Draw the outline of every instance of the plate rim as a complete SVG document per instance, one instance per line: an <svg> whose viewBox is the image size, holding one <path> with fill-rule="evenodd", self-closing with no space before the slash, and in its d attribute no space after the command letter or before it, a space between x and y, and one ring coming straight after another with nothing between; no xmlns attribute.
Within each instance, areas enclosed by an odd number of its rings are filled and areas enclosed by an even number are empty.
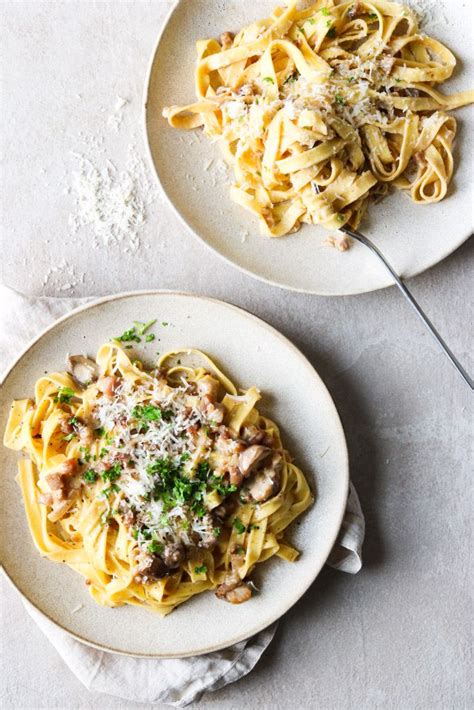
<svg viewBox="0 0 474 710"><path fill-rule="evenodd" d="M142 110L142 118L145 137L145 147L147 159L160 189L168 204L179 221L191 235L208 249L234 268L250 277L272 286L292 292L328 297L337 297L362 295L389 288L396 285L388 274L380 285L354 289L349 292L345 291L326 291L322 289L299 287L271 279L236 262L217 248L212 245L191 226L170 197L163 184L153 157L149 127L149 101L151 94L151 80L157 54L165 32L172 17L184 0L175 0L164 19L151 53L145 76L144 91ZM458 249L473 235L472 227L466 224L466 232L439 257L433 257L426 266L417 268L403 280L408 280L428 271L432 268L446 259ZM303 225L304 228L312 225Z"/></svg>
<svg viewBox="0 0 474 710"><path fill-rule="evenodd" d="M31 340L0 376L0 386L5 385L10 375L29 351L40 341L59 325L78 314L106 303L138 296L154 296L159 295L187 297L224 306L256 322L290 347L326 393L328 400L328 404L332 407L334 420L338 433L343 461L340 474L343 479L345 494L343 503L340 507L335 534L326 543L323 564L316 570L309 583L286 609L271 621L255 627L250 635L246 633L224 644L215 644L198 652L168 654L152 653L133 653L96 643L77 634L53 619L34 603L23 590L19 588L5 566L5 561L0 559L0 568L8 581L28 604L37 612L57 627L76 640L89 646L102 651L128 657L155 659L183 658L203 655L227 648L235 644L253 637L283 617L301 598L309 589L322 571L340 530L344 517L350 482L349 454L344 429L335 403L325 383L310 361L293 342L265 320L241 307L220 299L206 296L192 292L162 289L146 289L122 292L98 298L77 307L55 320Z"/></svg>

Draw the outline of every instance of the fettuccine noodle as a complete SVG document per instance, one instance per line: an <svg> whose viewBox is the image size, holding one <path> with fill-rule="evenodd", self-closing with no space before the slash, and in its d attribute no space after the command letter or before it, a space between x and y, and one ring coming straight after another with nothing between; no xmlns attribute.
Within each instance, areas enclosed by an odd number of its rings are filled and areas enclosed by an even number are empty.
<svg viewBox="0 0 474 710"><path fill-rule="evenodd" d="M453 173L452 145L456 132L456 119L444 112L474 102L473 90L446 97L433 87L451 77L457 60L444 45L420 32L416 16L408 6L382 0L318 0L305 9L298 9L296 0L275 9L272 15L240 30L235 36L227 32L217 39L198 41L195 80L197 102L186 106L171 106L162 111L172 127L183 129L203 128L210 139L219 139L225 158L234 171L235 181L230 190L232 200L257 216L262 234L277 238L297 230L302 223L319 224L328 229L359 225L370 198L382 197L390 185L407 192L418 205L443 200Z"/></svg>
<svg viewBox="0 0 474 710"><path fill-rule="evenodd" d="M84 577L94 601L104 606L140 605L164 615L194 595L215 588L218 596L234 604L248 600L253 590L247 579L256 565L275 555L292 562L299 553L284 540L285 528L314 502L306 479L283 448L277 424L261 415L255 406L261 396L255 386L238 394L235 386L205 354L191 349L163 354L156 369L147 372L139 361L132 361L116 340L101 347L95 362L78 355L70 373L45 374L36 383L34 399L13 401L4 439L6 447L27 453L28 458L20 461L18 477L31 536L40 554L55 562L63 562Z"/></svg>

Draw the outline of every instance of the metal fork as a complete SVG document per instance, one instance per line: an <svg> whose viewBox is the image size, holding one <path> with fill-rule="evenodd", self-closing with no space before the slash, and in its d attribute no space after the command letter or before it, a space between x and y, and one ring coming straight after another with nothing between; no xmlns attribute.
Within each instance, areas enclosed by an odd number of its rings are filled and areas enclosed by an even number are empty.
<svg viewBox="0 0 474 710"><path fill-rule="evenodd" d="M434 338L467 384L473 391L474 387L473 380L464 368L448 346L415 299L405 284L391 265L375 244L364 235L343 225L339 230L369 248L380 260L393 277L396 284L405 298L410 304L420 319L424 324Z"/></svg>

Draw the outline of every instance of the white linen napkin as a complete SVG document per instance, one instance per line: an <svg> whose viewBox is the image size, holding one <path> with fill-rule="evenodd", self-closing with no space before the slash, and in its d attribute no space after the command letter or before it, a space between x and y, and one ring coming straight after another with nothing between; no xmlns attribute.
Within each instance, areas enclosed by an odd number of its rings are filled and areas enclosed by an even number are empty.
<svg viewBox="0 0 474 710"><path fill-rule="evenodd" d="M129 700L151 703L164 703L177 707L182 707L199 700L204 692L211 692L237 680L252 670L273 638L278 623L272 625L252 638L220 651L191 658L161 660L134 658L97 650L74 639L48 619L24 599L25 608L56 649L73 673L89 690L117 696ZM0 370L4 372L12 359L25 348L28 343L57 318L94 299L28 297L0 285ZM326 563L338 570L354 574L362 567L361 549L365 532L365 521L355 489L351 483L346 512L338 539Z"/></svg>

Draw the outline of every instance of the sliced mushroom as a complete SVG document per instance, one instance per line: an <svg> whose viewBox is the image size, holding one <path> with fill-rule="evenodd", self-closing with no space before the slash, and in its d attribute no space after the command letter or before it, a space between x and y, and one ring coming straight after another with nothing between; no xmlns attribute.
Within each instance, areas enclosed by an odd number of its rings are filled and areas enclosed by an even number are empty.
<svg viewBox="0 0 474 710"><path fill-rule="evenodd" d="M247 601L251 598L252 594L250 587L246 584L241 584L233 590L229 591L225 596L225 600L233 604L239 604L243 603Z"/></svg>
<svg viewBox="0 0 474 710"><path fill-rule="evenodd" d="M233 571L226 575L223 583L216 589L216 596L233 604L237 604L242 603L251 598L252 594L251 590L248 584L242 581L238 573Z"/></svg>
<svg viewBox="0 0 474 710"><path fill-rule="evenodd" d="M223 583L217 587L216 596L220 598L225 598L228 592L232 591L238 587L242 582L240 577L237 572L233 571L226 575Z"/></svg>
<svg viewBox="0 0 474 710"><path fill-rule="evenodd" d="M273 442L272 437L265 431L261 429L254 425L250 425L243 428L242 433L242 439L250 445L254 445L259 444L265 446L271 446Z"/></svg>
<svg viewBox="0 0 474 710"><path fill-rule="evenodd" d="M95 361L83 355L73 355L67 357L67 367L73 378L80 386L85 387L99 378L99 367Z"/></svg>
<svg viewBox="0 0 474 710"><path fill-rule="evenodd" d="M219 381L215 378L209 375L206 375L197 382L198 391L201 396L206 396L210 401L214 401L217 397L220 385Z"/></svg>
<svg viewBox="0 0 474 710"><path fill-rule="evenodd" d="M281 474L283 462L282 456L276 451L272 457L270 464L257 473L248 487L248 493L253 500L261 503L276 495L280 489L281 479Z"/></svg>
<svg viewBox="0 0 474 710"><path fill-rule="evenodd" d="M239 467L244 477L247 477L253 471L266 459L273 453L271 448L260 445L252 445L240 454L239 459Z"/></svg>
<svg viewBox="0 0 474 710"><path fill-rule="evenodd" d="M140 555L139 563L140 562L134 578L137 583L146 583L165 577L170 571L162 559L159 557L147 554Z"/></svg>
<svg viewBox="0 0 474 710"><path fill-rule="evenodd" d="M163 561L169 569L175 569L184 559L185 555L184 546L179 542L167 544L162 554Z"/></svg>

